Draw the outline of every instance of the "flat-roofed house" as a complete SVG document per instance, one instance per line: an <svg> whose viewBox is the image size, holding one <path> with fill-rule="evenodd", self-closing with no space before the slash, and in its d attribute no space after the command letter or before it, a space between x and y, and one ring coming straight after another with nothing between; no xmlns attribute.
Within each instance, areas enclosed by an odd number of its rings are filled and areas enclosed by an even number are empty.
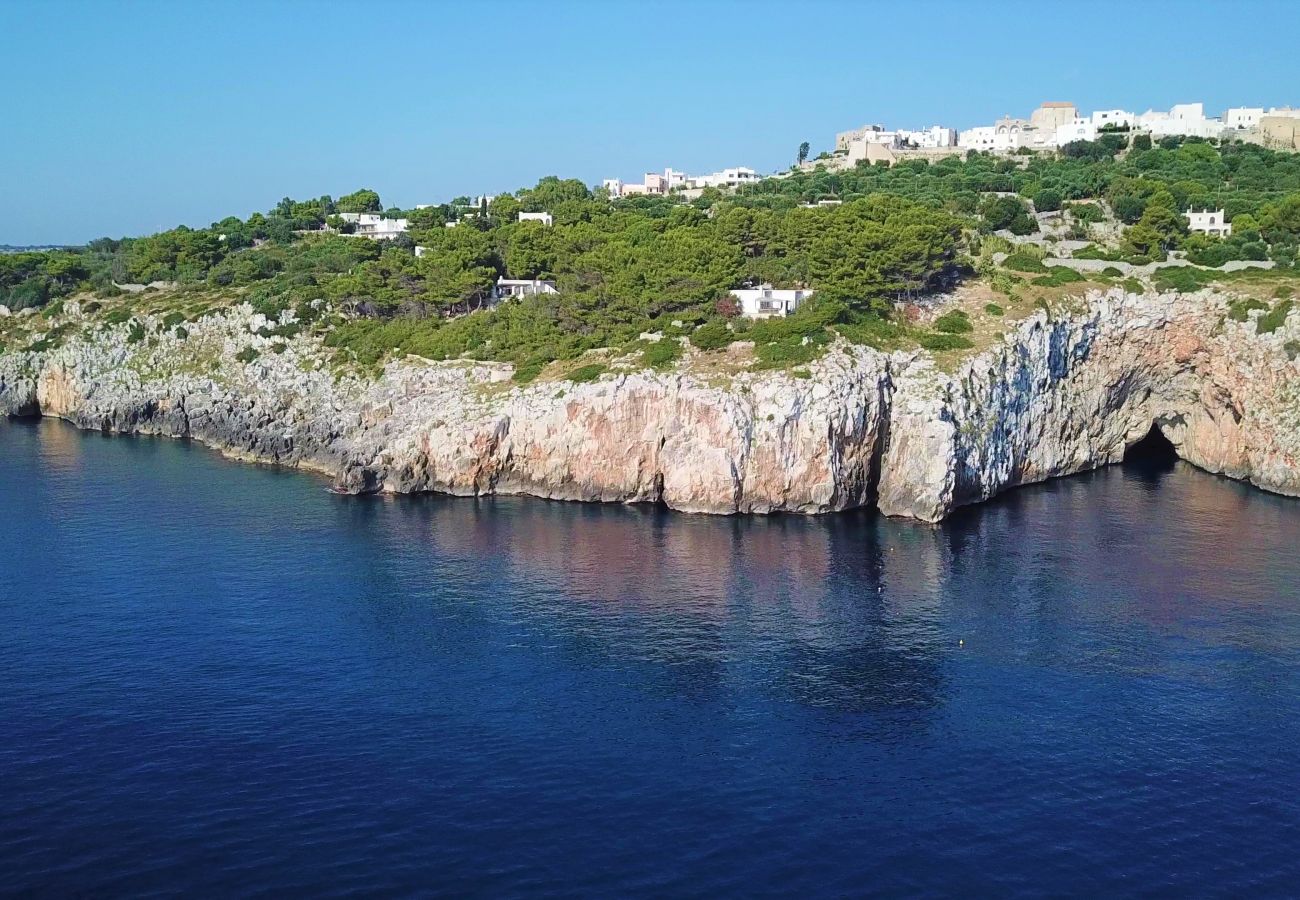
<svg viewBox="0 0 1300 900"><path fill-rule="evenodd" d="M815 292L811 289L775 289L769 284L763 284L755 288L730 290L730 294L738 301L741 314L749 318L783 317L792 313L808 298Z"/></svg>

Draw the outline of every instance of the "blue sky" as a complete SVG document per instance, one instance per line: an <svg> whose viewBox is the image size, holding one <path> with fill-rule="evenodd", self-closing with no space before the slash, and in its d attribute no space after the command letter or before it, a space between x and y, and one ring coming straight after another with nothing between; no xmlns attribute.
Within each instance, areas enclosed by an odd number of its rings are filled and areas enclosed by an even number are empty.
<svg viewBox="0 0 1300 900"><path fill-rule="evenodd" d="M268 209L281 197L336 196L366 185L379 191L387 205L411 206L464 194L516 189L550 173L595 182L670 166L694 173L740 164L768 172L789 163L801 139L826 149L837 131L876 121L899 127L980 124L1004 113L1025 115L1042 100L1070 100L1085 108L1158 108L1201 99L1214 114L1229 105L1300 105L1300 2L890 2L534 3L512 2L167 2L0 0L0 243L80 242L98 236L139 234Z"/></svg>

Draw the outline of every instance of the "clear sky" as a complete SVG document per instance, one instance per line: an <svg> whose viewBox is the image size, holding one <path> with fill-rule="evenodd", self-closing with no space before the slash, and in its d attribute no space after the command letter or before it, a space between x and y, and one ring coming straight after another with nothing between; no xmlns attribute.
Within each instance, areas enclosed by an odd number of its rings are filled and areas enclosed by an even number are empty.
<svg viewBox="0 0 1300 900"><path fill-rule="evenodd" d="M514 190L550 173L594 182L672 166L694 174L736 164L768 172L790 163L800 140L826 150L837 132L872 121L903 128L942 123L962 129L1005 114L1026 115L1043 100L1070 100L1084 108L1160 108L1201 99L1216 114L1228 105L1300 105L1300 2L935 2L538 2L169 2L0 0L0 244L79 242L95 237L138 234L267 209L285 195L301 198L374 187L386 204L406 207L472 193Z"/></svg>

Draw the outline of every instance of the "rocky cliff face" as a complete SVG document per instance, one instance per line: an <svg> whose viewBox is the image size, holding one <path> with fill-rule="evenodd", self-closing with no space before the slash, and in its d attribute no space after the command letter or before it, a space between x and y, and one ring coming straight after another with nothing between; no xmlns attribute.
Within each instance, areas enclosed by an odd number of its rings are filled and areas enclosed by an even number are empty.
<svg viewBox="0 0 1300 900"><path fill-rule="evenodd" d="M1273 334L1257 335L1254 323L1225 320L1226 298L1211 292L1141 296L1091 293L1071 315L1038 314L951 374L940 372L926 353L882 353L842 346L811 366L811 379L780 373L742 374L724 389L682 373L627 372L582 385L559 381L512 387L508 365L392 362L379 379L331 375L315 339L264 337L266 321L244 307L188 325L186 337L147 321L148 338L132 344L127 326L85 332L54 351L0 355L0 413L60 416L84 428L192 437L235 456L313 469L330 475L340 491L523 493L557 499L662 503L691 512L824 512L874 504L887 514L937 521L960 505L977 502L1008 488L1112 463L1156 424L1190 463L1282 493L1300 496L1300 362L1289 360L1285 344L1300 336L1300 314ZM236 358L250 347L260 352L251 363Z"/></svg>

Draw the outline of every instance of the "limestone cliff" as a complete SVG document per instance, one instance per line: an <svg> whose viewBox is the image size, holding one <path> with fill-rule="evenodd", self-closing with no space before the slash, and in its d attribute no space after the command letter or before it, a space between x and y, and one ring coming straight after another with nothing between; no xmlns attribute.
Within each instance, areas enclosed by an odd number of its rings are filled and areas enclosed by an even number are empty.
<svg viewBox="0 0 1300 900"><path fill-rule="evenodd" d="M1300 362L1288 359L1287 344L1300 336L1300 314L1270 335L1225 317L1226 299L1217 293L1139 295L1090 293L1071 314L1038 314L1018 325L1002 343L945 374L922 352L887 354L841 345L810 367L810 379L782 373L741 374L723 388L684 373L622 372L585 384L549 382L513 387L508 365L407 361L388 364L380 378L330 374L317 339L266 337L266 321L244 306L188 325L184 335L147 320L145 341L124 326L85 330L54 351L0 354L0 413L57 415L85 428L191 437L236 456L314 469L330 475L339 491L522 493L557 499L664 503L674 509L697 512L824 512L874 504L887 514L937 521L960 505L981 501L1005 489L1118 461L1127 447L1157 424L1185 460L1284 494L1300 495Z"/></svg>

